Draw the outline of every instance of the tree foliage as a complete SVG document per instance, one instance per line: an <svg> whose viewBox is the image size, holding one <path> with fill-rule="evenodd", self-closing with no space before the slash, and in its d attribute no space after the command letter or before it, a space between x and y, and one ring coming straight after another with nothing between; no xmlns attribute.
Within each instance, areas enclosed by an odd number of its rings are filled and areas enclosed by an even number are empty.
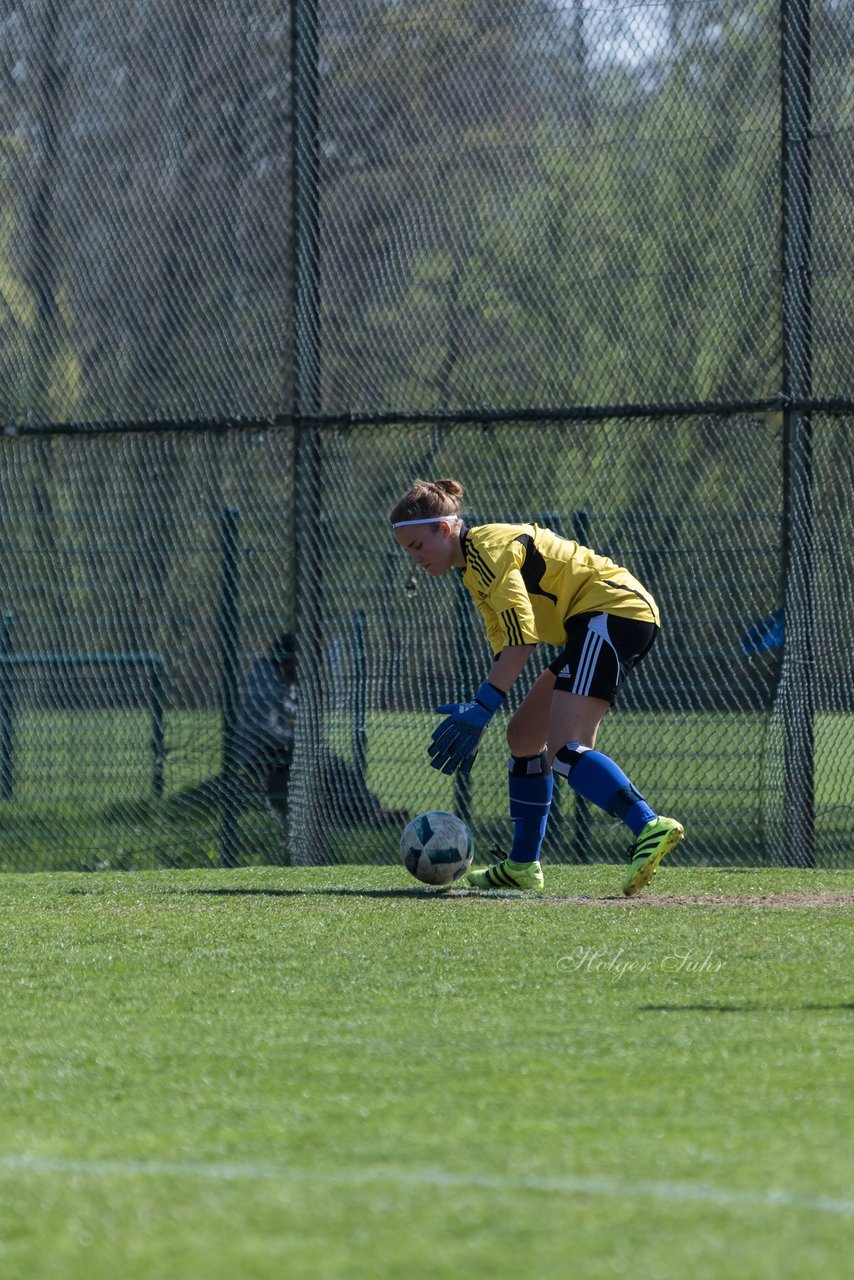
<svg viewBox="0 0 854 1280"><path fill-rule="evenodd" d="M731 538L748 511L772 522L781 505L779 423L751 416L555 426L548 411L581 405L735 403L775 397L782 387L780 13L774 0L619 5L576 0L327 0L319 6L316 161L321 412L334 414L542 410L543 424L327 431L317 517L328 554L324 587L328 608L346 615L377 582L392 592L401 584L362 512L383 513L413 472L455 472L468 480L481 517L555 515L566 525L580 506L599 512L603 540L693 608L711 512ZM293 377L292 97L290 11L276 0L218 0L202 8L172 0L21 0L5 7L0 33L0 417L5 425L266 419L290 412ZM286 430L209 441L182 435L3 443L5 607L14 607L35 640L82 648L101 640L176 654L188 689L197 679L189 631L204 632L203 651L215 652L219 513L232 502L243 512L247 623L259 637L292 609L292 441ZM814 1L814 368L818 395L850 394L852 373L851 100L854 30L848 5ZM766 525L744 537L756 565L736 607L719 550L720 614L772 606L780 584L779 530ZM820 467L819 536L833 543L845 471L832 464ZM845 455L844 428L828 419L826 458ZM216 684L210 673L197 677L202 702ZM630 513L657 514L646 533Z"/></svg>

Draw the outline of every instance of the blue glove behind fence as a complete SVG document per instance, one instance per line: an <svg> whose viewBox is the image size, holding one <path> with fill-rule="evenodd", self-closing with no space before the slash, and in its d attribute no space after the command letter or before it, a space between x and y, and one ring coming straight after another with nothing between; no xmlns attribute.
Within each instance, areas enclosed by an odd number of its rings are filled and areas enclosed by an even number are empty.
<svg viewBox="0 0 854 1280"><path fill-rule="evenodd" d="M436 709L438 713L450 713L435 730L428 750L431 766L450 775L459 769L461 773L468 773L472 767L483 731L495 712L503 703L506 695L487 682L483 683L472 701L440 705Z"/></svg>

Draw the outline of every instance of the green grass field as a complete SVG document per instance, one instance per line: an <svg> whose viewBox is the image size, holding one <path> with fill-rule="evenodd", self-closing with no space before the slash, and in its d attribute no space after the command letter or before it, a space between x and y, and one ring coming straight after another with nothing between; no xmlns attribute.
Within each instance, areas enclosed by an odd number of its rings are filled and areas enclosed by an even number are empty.
<svg viewBox="0 0 854 1280"><path fill-rule="evenodd" d="M398 867L3 876L0 885L3 936L0 1155L0 1272L5 1280L373 1280L377 1277L698 1280L834 1280L849 1275L854 1213L851 1179L851 942L854 872L663 868L649 893L631 901L614 897L618 867L551 868L545 895L525 898L422 889Z"/></svg>

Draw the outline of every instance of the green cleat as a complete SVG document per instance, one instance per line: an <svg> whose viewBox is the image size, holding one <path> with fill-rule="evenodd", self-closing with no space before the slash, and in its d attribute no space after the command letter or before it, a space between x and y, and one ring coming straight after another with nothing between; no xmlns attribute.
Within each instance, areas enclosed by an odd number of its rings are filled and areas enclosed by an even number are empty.
<svg viewBox="0 0 854 1280"><path fill-rule="evenodd" d="M531 890L542 890L544 886L544 878L539 862L515 862L507 858L486 869L470 871L466 874L466 880L469 886L478 889L505 889L526 891Z"/></svg>
<svg viewBox="0 0 854 1280"><path fill-rule="evenodd" d="M655 874L663 857L674 849L683 837L684 827L672 818L660 817L646 824L630 850L630 869L622 888L623 895L632 896L648 885Z"/></svg>

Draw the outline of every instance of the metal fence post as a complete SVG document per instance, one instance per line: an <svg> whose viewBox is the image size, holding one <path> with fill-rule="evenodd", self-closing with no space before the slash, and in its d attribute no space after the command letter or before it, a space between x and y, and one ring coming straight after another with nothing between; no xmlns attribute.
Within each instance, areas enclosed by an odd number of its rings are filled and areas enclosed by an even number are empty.
<svg viewBox="0 0 854 1280"><path fill-rule="evenodd" d="M551 846L562 852L564 845L565 826L563 809L564 801L564 793L562 781L559 775L553 775L553 792L546 837L546 848ZM547 528L560 535L559 526L560 522L558 514L552 511L543 511L541 515L541 527ZM550 646L549 662L561 651L554 646Z"/></svg>
<svg viewBox="0 0 854 1280"><path fill-rule="evenodd" d="M456 669L458 678L467 685L469 681L470 654L466 639L466 627L468 620L468 593L462 582L462 575L455 575L454 629ZM454 808L457 815L465 824L470 825L471 811L471 778L469 773L461 773L458 769L454 774Z"/></svg>
<svg viewBox="0 0 854 1280"><path fill-rule="evenodd" d="M575 861L579 863L591 863L591 816L588 802L575 792ZM576 541L583 546L590 546L590 515L584 507L573 511L572 519L573 535Z"/></svg>
<svg viewBox="0 0 854 1280"><path fill-rule="evenodd" d="M319 32L317 0L294 0L291 11L291 82L292 294L293 374L291 408L295 434L295 468L292 518L295 574L294 589L294 624L299 658L298 675L300 710L296 730L296 757L300 761L295 790L302 803L289 809L291 822L299 815L299 842L291 844L299 862L323 862L325 855L322 809L325 725L323 689L309 677L311 653L324 653L323 600L322 458L317 417L321 406L319 178Z"/></svg>
<svg viewBox="0 0 854 1280"><path fill-rule="evenodd" d="M152 720L152 792L156 799L162 798L164 789L164 765L165 747L163 679L164 665L162 659L155 655L149 661L150 696Z"/></svg>
<svg viewBox="0 0 854 1280"><path fill-rule="evenodd" d="M367 706L366 622L366 612L362 609L357 609L352 613L353 645L353 758L354 767L361 781L366 784L367 732L366 722Z"/></svg>
<svg viewBox="0 0 854 1280"><path fill-rule="evenodd" d="M8 610L3 616L0 626L0 799L12 801L14 794L14 675L12 662L13 652L12 628L15 614Z"/></svg>
<svg viewBox="0 0 854 1280"><path fill-rule="evenodd" d="M781 56L782 278L783 389L785 398L783 433L784 497L783 523L784 623L783 684L784 754L784 861L789 865L815 866L814 716L815 712L814 646L814 507L812 461L812 419L804 404L812 398L812 201L811 0L782 0Z"/></svg>
<svg viewBox="0 0 854 1280"><path fill-rule="evenodd" d="M221 530L221 589L220 612L221 690L223 724L222 739L220 858L221 865L231 867L237 864L238 842L237 822L239 813L237 739L240 710L240 687L239 551L238 547L239 513L236 508L228 507L222 511Z"/></svg>

